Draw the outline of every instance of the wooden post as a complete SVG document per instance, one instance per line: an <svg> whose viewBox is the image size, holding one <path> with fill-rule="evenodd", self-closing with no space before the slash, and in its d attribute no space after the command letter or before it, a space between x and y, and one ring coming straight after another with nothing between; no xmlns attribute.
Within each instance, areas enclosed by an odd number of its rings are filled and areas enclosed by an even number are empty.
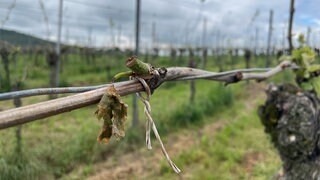
<svg viewBox="0 0 320 180"><path fill-rule="evenodd" d="M294 0L291 0L290 3L290 10L289 14L290 12L289 21L288 31L288 35L287 39L288 37L289 49L289 54L291 54L293 49L292 38L292 34L293 18L295 9L294 8Z"/></svg>
<svg viewBox="0 0 320 180"><path fill-rule="evenodd" d="M257 27L256 26L254 40L255 44L254 45L254 56L256 63L258 60L258 53L259 39L259 28Z"/></svg>
<svg viewBox="0 0 320 180"><path fill-rule="evenodd" d="M183 56L185 55L185 51L188 49L182 47L180 48L179 49L179 57L177 62L176 63L177 66L181 65L181 63L182 65L184 60L182 59L184 59Z"/></svg>
<svg viewBox="0 0 320 180"><path fill-rule="evenodd" d="M218 65L219 71L220 72L222 72L224 68L223 67L223 62L222 62L220 57L221 53L221 34L219 30L216 35L216 61Z"/></svg>
<svg viewBox="0 0 320 180"><path fill-rule="evenodd" d="M267 54L266 63L266 67L270 67L271 64L270 53L272 34L272 29L273 29L272 25L273 19L273 10L270 10L269 23L268 41L267 44Z"/></svg>
<svg viewBox="0 0 320 180"><path fill-rule="evenodd" d="M231 69L234 69L235 67L235 60L234 49L232 47L228 50L228 54L230 61L231 65Z"/></svg>
<svg viewBox="0 0 320 180"><path fill-rule="evenodd" d="M50 69L50 87L56 87L56 71L57 73L56 69L57 67L56 65L57 61L56 58L57 60L57 55L56 53L51 51L52 50L48 50L46 58L47 59L47 63ZM53 94L51 94L50 96L49 94L49 99L53 99L57 98L57 95Z"/></svg>
<svg viewBox="0 0 320 180"><path fill-rule="evenodd" d="M5 81L4 86L6 90L6 91L10 91L11 89L11 83L9 67L9 52L8 47L4 47L7 45L3 45L5 46L1 48L0 53L2 60L5 73L5 79L6 77Z"/></svg>
<svg viewBox="0 0 320 180"><path fill-rule="evenodd" d="M16 129L15 133L16 137L16 152L19 154L21 154L22 150L22 137L21 133L22 129L22 125L19 125ZM20 98L14 98L13 102L16 108L22 106L22 102ZM15 91L19 91L21 88L21 83L23 82L17 81L13 89Z"/></svg>
<svg viewBox="0 0 320 180"><path fill-rule="evenodd" d="M193 104L194 102L196 90L195 82L196 81L192 80L190 82L190 104ZM189 67L194 68L196 67L196 63L194 59L190 59L189 62Z"/></svg>
<svg viewBox="0 0 320 180"><path fill-rule="evenodd" d="M202 49L201 47L202 51L201 62L202 69L205 69L206 65L207 58L206 55L207 57L206 46L206 32L207 24L207 20L208 19L204 18L203 23L203 28L202 43Z"/></svg>
<svg viewBox="0 0 320 180"><path fill-rule="evenodd" d="M202 65L204 70L206 68L207 60L207 53L208 49L206 47L202 49L202 54L203 64Z"/></svg>
<svg viewBox="0 0 320 180"><path fill-rule="evenodd" d="M12 58L14 65L14 69L18 68L17 67L18 56L19 50L18 48L14 48L13 52L12 53Z"/></svg>
<svg viewBox="0 0 320 180"><path fill-rule="evenodd" d="M156 47L156 23L154 22L152 22L151 34L152 44L151 46L153 46L150 48L154 49L152 48Z"/></svg>
<svg viewBox="0 0 320 180"><path fill-rule="evenodd" d="M249 49L245 49L245 54L244 55L246 67L248 70L250 68L251 54L252 54L250 50ZM247 79L246 83L249 84L249 82Z"/></svg>
<svg viewBox="0 0 320 180"><path fill-rule="evenodd" d="M135 36L136 36L135 43L135 55L138 56L139 54L139 50L140 32L140 0L136 0L136 17ZM132 97L133 114L132 127L137 127L139 123L139 118L138 109L137 98L135 94Z"/></svg>
<svg viewBox="0 0 320 180"><path fill-rule="evenodd" d="M286 50L285 43L286 36L285 31L285 27L283 27L282 32L282 54L285 54Z"/></svg>
<svg viewBox="0 0 320 180"><path fill-rule="evenodd" d="M54 70L55 70L54 83L56 88L57 86L58 88L60 81L60 57L61 47L60 49L61 41L61 36L62 22L63 4L63 0L59 0L59 6L58 21L57 38L56 47L55 51L56 55L55 59L56 61L55 66L56 66Z"/></svg>

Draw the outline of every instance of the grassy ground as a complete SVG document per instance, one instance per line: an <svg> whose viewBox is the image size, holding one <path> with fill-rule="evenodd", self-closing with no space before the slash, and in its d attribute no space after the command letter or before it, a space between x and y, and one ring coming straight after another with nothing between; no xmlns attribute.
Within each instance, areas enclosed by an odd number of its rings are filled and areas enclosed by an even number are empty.
<svg viewBox="0 0 320 180"><path fill-rule="evenodd" d="M178 166L184 169L183 177L193 179L271 179L281 166L280 160L276 152L270 143L269 139L263 131L263 127L259 121L256 111L259 104L262 104L261 89L259 89L258 95L255 95L253 91L248 90L255 99L248 97L250 101L240 101L228 111L217 117L224 125L213 135L209 132L205 133L198 137L197 145L193 146L182 152L176 157L174 159ZM159 174L161 178L167 179L178 178L167 165L163 161Z"/></svg>
<svg viewBox="0 0 320 180"><path fill-rule="evenodd" d="M80 166L74 171L62 179L82 179L86 178L94 180L97 179L270 179L280 168L281 164L276 152L269 141L269 137L264 134L263 129L256 114L257 108L263 98L262 86L251 85L248 87L242 87L247 91L238 95L239 97L235 103L227 109L221 111L213 116L204 116L203 124L199 125L193 125L186 128L175 131L166 136L165 143L167 150L175 162L182 171L181 175L176 175L166 162L159 148L158 143L153 142L153 150L149 151L143 146L136 150L122 155L115 154L104 161L90 165L90 171L87 166Z"/></svg>
<svg viewBox="0 0 320 180"><path fill-rule="evenodd" d="M243 159L248 156L249 162L252 154L258 157L262 156L270 161L262 159L260 168L255 166L251 171L259 177L269 177L279 167L279 163L272 163L277 158L272 148L268 143L268 139L264 136L263 129L258 120L255 109L259 103L253 103L248 111L243 104L247 96L244 83L228 87L224 87L215 82L197 81L197 91L195 104L189 104L189 82L182 82L165 84L154 93L151 102L154 118L157 122L160 133L166 141L171 133L191 133L195 128L200 129L206 125L212 123L216 118L224 119L228 122L213 140L205 134L201 136L200 143L177 155L174 159L181 168L187 169L191 177L208 179L213 178L227 179L234 178L246 178L246 166ZM94 166L114 156L121 156L144 147L144 120L142 107L140 102L140 128L130 129L131 111L131 97L129 96L123 99L129 106L129 115L127 125L127 133L125 138L119 142L113 141L107 145L96 143L96 137L100 130L100 124L93 115L96 105L31 123L22 126L22 154L16 151L17 145L15 135L15 128L0 131L0 179L52 179L72 177L79 179L90 176L96 172ZM124 57L108 57L102 56L97 59L95 63L86 64L84 60L80 61L78 56L70 55L64 64L61 76L63 86L97 84L106 83L110 79L106 70L107 65L111 66L110 74L124 70ZM48 87L48 71L43 57L36 68L33 60L26 61L20 55L17 68L11 67L12 77L20 77L24 67L28 67L28 77L23 88ZM159 171L154 175L165 178L175 178L165 162L160 162ZM186 65L186 60L171 62L162 57L152 63L157 66ZM23 98L24 105L46 100L46 96ZM0 109L13 108L10 101L0 102ZM212 56L208 60L208 69L217 70ZM244 67L241 57L235 67ZM225 69L230 69L230 63L226 62ZM235 111L237 115L237 121L233 121L235 115ZM262 102L260 95L257 102ZM261 63L264 59L260 59L257 64ZM211 173L214 169L218 173ZM232 174L223 176L224 173ZM282 79L284 75L277 78Z"/></svg>

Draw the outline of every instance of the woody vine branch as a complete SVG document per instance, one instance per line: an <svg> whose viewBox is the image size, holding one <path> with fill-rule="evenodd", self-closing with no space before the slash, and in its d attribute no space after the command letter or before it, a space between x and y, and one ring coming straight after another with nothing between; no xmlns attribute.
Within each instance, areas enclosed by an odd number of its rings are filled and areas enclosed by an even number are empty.
<svg viewBox="0 0 320 180"><path fill-rule="evenodd" d="M98 103L102 96L112 84L107 84L102 87L90 91L48 101L25 106L0 112L0 129L3 129L26 123L52 116L77 109ZM201 79L223 82L228 84L230 83L234 83L245 80L255 80L262 81L282 71L287 68L298 68L292 61L283 61L276 67L269 69L247 69L218 73L198 69L183 67L155 68L155 70L159 75L156 80L154 75L147 78L141 77L145 79L151 89L154 90L159 87L163 83L169 81L179 81ZM144 88L138 80L130 80L113 84L119 95L124 96L130 94L144 91ZM266 71L264 72L256 72L258 71ZM36 96L36 93L32 94Z"/></svg>

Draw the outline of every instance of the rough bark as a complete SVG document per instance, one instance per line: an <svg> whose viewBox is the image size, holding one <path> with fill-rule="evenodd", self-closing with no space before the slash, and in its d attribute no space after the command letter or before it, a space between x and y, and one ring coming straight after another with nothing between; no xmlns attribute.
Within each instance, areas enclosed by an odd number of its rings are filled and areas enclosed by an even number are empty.
<svg viewBox="0 0 320 180"><path fill-rule="evenodd" d="M314 93L303 91L293 85L288 84L278 86L270 85L267 91L267 100L265 104L259 108L259 115L262 122L265 127L265 132L271 136L272 142L278 151L283 163L283 175L279 179L293 180L308 179L320 179L320 159L319 154L320 146L319 135L320 137L319 120L319 104L320 102Z"/></svg>

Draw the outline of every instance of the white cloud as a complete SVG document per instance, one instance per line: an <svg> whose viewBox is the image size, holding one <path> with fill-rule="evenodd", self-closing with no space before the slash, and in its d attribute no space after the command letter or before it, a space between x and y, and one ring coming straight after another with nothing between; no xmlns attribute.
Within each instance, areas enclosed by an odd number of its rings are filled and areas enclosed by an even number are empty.
<svg viewBox="0 0 320 180"><path fill-rule="evenodd" d="M274 11L273 38L275 42L281 42L283 37L283 32L288 20L289 6L289 1L271 0L267 1L245 0L241 1L237 0L207 0L203 3L198 0L141 0L142 4L141 29L141 37L142 47L150 47L152 36L152 22L156 23L156 32L158 44L173 44L180 45L188 43L195 45L201 45L203 21L205 16L207 20L207 37L206 41L208 46L216 44L214 35L218 30L223 38L230 39L232 46L246 46L255 32L256 27L259 29L259 44L261 47L265 46L268 29L269 12L272 8ZM79 42L86 43L88 38L88 29L92 28L92 35L95 40L96 45L103 46L111 43L110 39L117 35L117 32L121 24L121 41L123 46L133 45L133 41L135 17L135 0L118 0L108 1L92 0L88 1L84 0L64 0L64 14L62 36L65 41L67 37L65 33L69 30L69 42ZM10 20L6 23L5 27L46 38L46 27L38 1L30 0L18 0L15 8L12 12ZM320 16L317 9L318 5L317 1L311 1L307 3L297 2L296 6L294 32L301 31L305 33L307 26L311 26L315 32L320 29ZM57 20L58 0L52 1L43 1L46 8L49 19L51 34L50 40L56 36ZM260 12L254 23L250 24L252 18L257 10ZM0 10L0 17L4 17L6 13L5 9ZM111 27L109 21L110 17L113 21L115 26ZM5 3L9 4L12 2L8 0Z"/></svg>

